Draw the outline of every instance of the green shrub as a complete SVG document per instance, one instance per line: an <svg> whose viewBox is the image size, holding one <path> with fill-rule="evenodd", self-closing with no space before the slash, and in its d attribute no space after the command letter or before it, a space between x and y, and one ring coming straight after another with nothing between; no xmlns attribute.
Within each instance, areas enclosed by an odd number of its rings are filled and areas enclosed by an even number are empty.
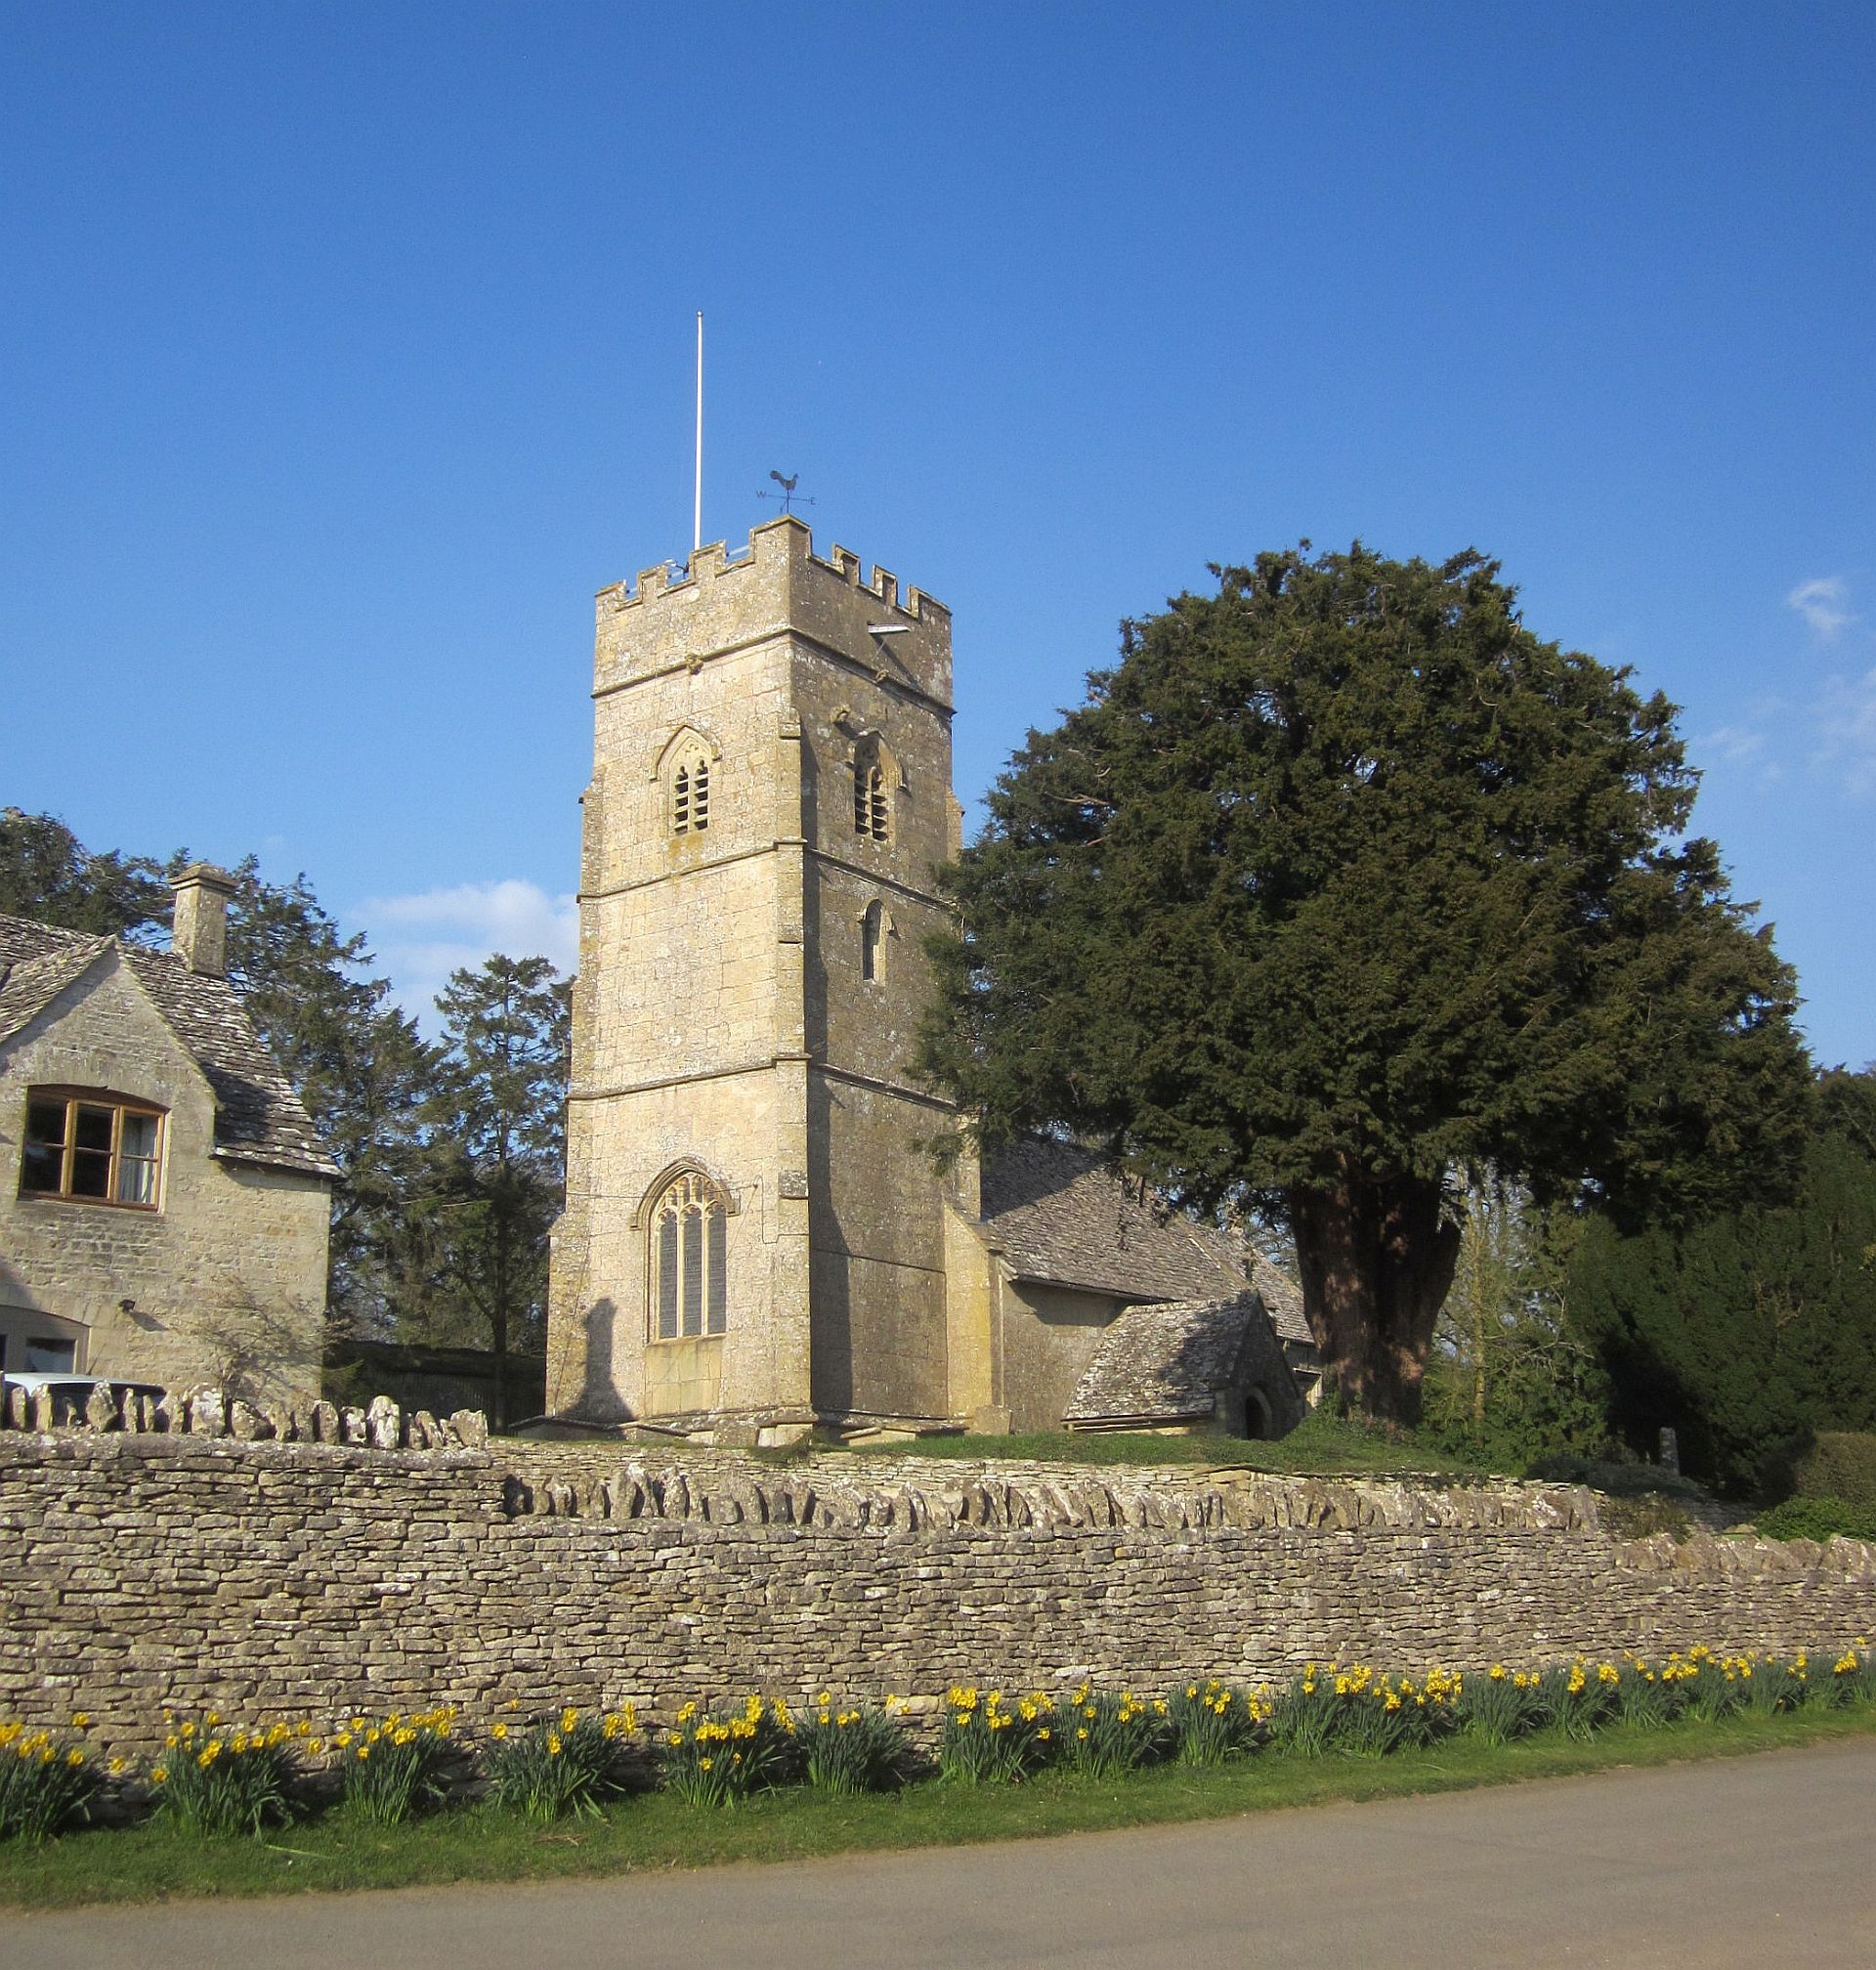
<svg viewBox="0 0 1876 1970"><path fill-rule="evenodd" d="M1688 1512L1681 1499L1668 1494L1653 1492L1637 1496L1603 1497L1599 1506L1599 1520L1610 1535L1625 1539L1646 1538L1666 1532L1678 1543L1686 1540L1692 1529Z"/></svg>
<svg viewBox="0 0 1876 1970"><path fill-rule="evenodd" d="M981 1698L976 1686L951 1689L939 1747L939 1772L944 1780L967 1784L1020 1781L1047 1764L1056 1751L1054 1700L1042 1692L1032 1692L1008 1708L1000 1691L993 1690Z"/></svg>
<svg viewBox="0 0 1876 1970"><path fill-rule="evenodd" d="M0 1838L40 1842L89 1818L89 1809L103 1779L99 1768L74 1739L11 1720L0 1723ZM82 1713L72 1721L78 1731L86 1725Z"/></svg>
<svg viewBox="0 0 1876 1970"><path fill-rule="evenodd" d="M1791 1490L1798 1496L1821 1499L1835 1499L1876 1514L1876 1432L1818 1432L1790 1463Z"/></svg>
<svg viewBox="0 0 1876 1970"><path fill-rule="evenodd" d="M376 1824L400 1823L443 1798L443 1776L455 1750L449 1738L456 1712L449 1707L411 1715L395 1712L378 1721L357 1716L330 1737L330 1747L341 1775L342 1798L349 1811Z"/></svg>
<svg viewBox="0 0 1876 1970"><path fill-rule="evenodd" d="M810 1786L841 1797L890 1789L901 1777L907 1751L905 1734L891 1697L883 1707L834 1704L831 1692L824 1692L816 1707L796 1725L796 1758Z"/></svg>
<svg viewBox="0 0 1876 1970"><path fill-rule="evenodd" d="M490 1798L501 1808L537 1820L551 1821L565 1816L597 1817L601 1800L623 1789L619 1769L622 1741L636 1726L629 1704L622 1712L586 1716L570 1706L553 1719L538 1721L518 1731L499 1721L493 1728L486 1759Z"/></svg>
<svg viewBox="0 0 1876 1970"><path fill-rule="evenodd" d="M1757 1517L1757 1529L1768 1538L1782 1540L1806 1538L1821 1543L1835 1536L1876 1541L1876 1506L1859 1506L1834 1496L1796 1496Z"/></svg>
<svg viewBox="0 0 1876 1970"><path fill-rule="evenodd" d="M692 1805L723 1807L792 1777L798 1759L794 1722L785 1702L751 1694L738 1712L707 1713L692 1700L681 1707L660 1745L662 1784Z"/></svg>
<svg viewBox="0 0 1876 1970"><path fill-rule="evenodd" d="M1677 1497L1691 1501L1704 1499L1709 1495L1701 1485L1680 1473L1640 1461L1590 1458L1572 1454L1545 1457L1529 1465L1526 1476L1537 1480L1583 1485L1610 1498Z"/></svg>
<svg viewBox="0 0 1876 1970"><path fill-rule="evenodd" d="M299 1751L309 1745L310 1727L230 1725L211 1709L202 1720L169 1721L163 1759L149 1773L163 1810L182 1827L205 1835L258 1834L264 1826L292 1820L295 1785L300 1776Z"/></svg>
<svg viewBox="0 0 1876 1970"><path fill-rule="evenodd" d="M1171 1733L1170 1706L1164 1699L1146 1700L1125 1692L1118 1696L1095 1691L1085 1681L1070 1696L1059 1723L1061 1760L1072 1769L1090 1777L1107 1777L1133 1771L1163 1754Z"/></svg>

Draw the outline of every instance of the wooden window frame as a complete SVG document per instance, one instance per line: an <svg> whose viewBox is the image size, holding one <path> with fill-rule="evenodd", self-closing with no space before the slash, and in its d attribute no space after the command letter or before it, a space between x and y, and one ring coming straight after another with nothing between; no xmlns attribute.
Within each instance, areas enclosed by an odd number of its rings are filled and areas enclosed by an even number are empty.
<svg viewBox="0 0 1876 1970"><path fill-rule="evenodd" d="M167 1112L155 1104L102 1090L44 1085L27 1089L25 1126L22 1132L19 1194L23 1199L67 1204L83 1204L156 1216L162 1210L167 1126ZM107 1169L107 1194L101 1195L73 1190L72 1182L78 1155L78 1110L85 1108L109 1111L111 1124ZM60 1151L60 1180L57 1189L28 1184L28 1161L33 1149ZM123 1149L124 1123L131 1116L154 1123L153 1147L149 1155L126 1159ZM34 1107L63 1105L63 1139L57 1144L32 1135L31 1112ZM146 1200L118 1195L126 1160L148 1165L149 1197Z"/></svg>

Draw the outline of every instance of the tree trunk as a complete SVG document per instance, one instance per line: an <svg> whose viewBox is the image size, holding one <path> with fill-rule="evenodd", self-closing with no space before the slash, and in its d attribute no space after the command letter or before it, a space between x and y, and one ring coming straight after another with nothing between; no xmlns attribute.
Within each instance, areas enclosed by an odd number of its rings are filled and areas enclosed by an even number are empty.
<svg viewBox="0 0 1876 1970"><path fill-rule="evenodd" d="M1344 1165L1343 1181L1330 1189L1292 1190L1288 1201L1307 1319L1330 1373L1352 1411L1375 1420L1410 1427L1420 1419L1423 1375L1438 1312L1453 1280L1461 1244L1460 1228L1442 1216L1442 1187L1437 1180L1375 1175Z"/></svg>

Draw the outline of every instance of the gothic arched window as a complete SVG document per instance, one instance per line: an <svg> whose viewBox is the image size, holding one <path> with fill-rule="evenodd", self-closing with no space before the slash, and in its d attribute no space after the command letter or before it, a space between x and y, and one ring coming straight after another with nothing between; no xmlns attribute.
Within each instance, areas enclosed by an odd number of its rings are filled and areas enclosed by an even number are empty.
<svg viewBox="0 0 1876 1970"><path fill-rule="evenodd" d="M672 833L679 835L704 832L709 825L710 764L708 752L701 748L679 751L672 766L670 785L670 822Z"/></svg>
<svg viewBox="0 0 1876 1970"><path fill-rule="evenodd" d="M724 1334L727 1322L726 1261L726 1200L717 1185L699 1170L683 1170L658 1194L648 1215L651 1329L655 1339L662 1341Z"/></svg>
<svg viewBox="0 0 1876 1970"><path fill-rule="evenodd" d="M896 763L876 736L869 735L860 742L854 756L854 828L857 835L883 842L891 840L893 806L892 794L897 777Z"/></svg>

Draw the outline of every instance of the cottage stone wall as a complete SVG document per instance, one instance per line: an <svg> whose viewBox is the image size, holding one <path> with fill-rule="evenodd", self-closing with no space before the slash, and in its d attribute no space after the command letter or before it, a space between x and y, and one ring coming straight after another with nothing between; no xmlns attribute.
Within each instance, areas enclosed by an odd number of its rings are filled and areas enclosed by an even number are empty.
<svg viewBox="0 0 1876 1970"><path fill-rule="evenodd" d="M1701 1539L1625 1543L1601 1528L1592 1495L1563 1487L1321 1481L1238 1473L1136 1472L1106 1481L1085 1469L822 1459L782 1468L721 1454L661 1461L597 1445L398 1450L173 1435L0 1433L0 1711L52 1722L81 1704L117 1744L152 1746L163 1705L326 1720L353 1710L454 1701L473 1728L505 1710L637 1701L652 1712L746 1692L931 1694L958 1681L1058 1688L1085 1674L1148 1691L1205 1672L1257 1681L1317 1656L1360 1656L1407 1668L1689 1646L1830 1649L1876 1627L1876 1548Z"/></svg>
<svg viewBox="0 0 1876 1970"><path fill-rule="evenodd" d="M329 1199L325 1178L215 1154L215 1105L209 1083L114 951L53 1000L9 1047L0 1067L0 1331L8 1337L7 1366L21 1366L24 1338L41 1330L82 1336L78 1365L87 1373L179 1384L221 1372L232 1342L251 1346L266 1358L269 1392L286 1397L318 1393ZM29 1089L50 1086L91 1090L148 1103L165 1112L160 1209L151 1212L99 1202L20 1195L21 1158Z"/></svg>

